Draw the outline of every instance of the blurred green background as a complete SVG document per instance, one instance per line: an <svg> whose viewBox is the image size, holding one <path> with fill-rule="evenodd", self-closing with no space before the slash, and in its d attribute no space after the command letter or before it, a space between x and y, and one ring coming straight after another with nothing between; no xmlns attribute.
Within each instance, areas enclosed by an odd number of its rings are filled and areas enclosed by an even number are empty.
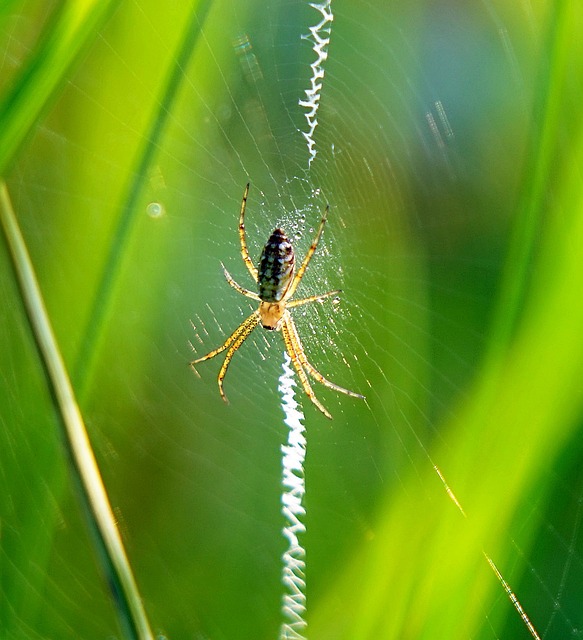
<svg viewBox="0 0 583 640"><path fill-rule="evenodd" d="M219 345L253 307L225 284L220 261L243 286L252 287L239 255L237 219L243 188L251 181L246 225L254 258L274 226L283 225L303 256L326 202L332 206L324 238L302 284L301 296L342 287L342 302L313 305L295 315L309 357L326 377L367 395L367 403L314 388L335 419L330 423L299 393L307 420L306 488L308 635L312 639L529 638L533 636L484 556L491 557L543 639L579 637L583 626L582 446L583 272L582 8L575 2L510 3L494 0L460 2L336 0L316 130L317 157L309 168L304 99L316 56L306 36L322 15L306 2L203 0L191 3L5 0L0 9L0 164L59 340L154 631L170 638L275 639L281 622L281 445L287 438L277 387L283 352L281 337L257 330L233 360L225 385L231 404L224 406L216 389L217 361L203 364L196 379L187 361ZM59 421L25 313L6 242L0 244L0 373L0 638L121 638L114 607L68 470Z"/></svg>

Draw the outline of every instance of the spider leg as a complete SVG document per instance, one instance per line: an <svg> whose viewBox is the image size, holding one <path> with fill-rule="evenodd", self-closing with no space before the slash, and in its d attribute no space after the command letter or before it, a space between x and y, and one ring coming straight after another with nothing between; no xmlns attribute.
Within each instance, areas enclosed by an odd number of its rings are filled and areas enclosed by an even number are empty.
<svg viewBox="0 0 583 640"><path fill-rule="evenodd" d="M223 269L224 275L229 285L241 294L247 297L258 301L260 300L259 296L255 293L241 286L235 281L222 263L221 264Z"/></svg>
<svg viewBox="0 0 583 640"><path fill-rule="evenodd" d="M286 319L288 326L288 330L291 336L292 342L294 343L299 362L304 369L316 380L325 386L336 391L347 395L353 397L364 399L365 396L342 387L330 381L326 378L309 363L294 322L290 314L286 310Z"/></svg>
<svg viewBox="0 0 583 640"><path fill-rule="evenodd" d="M297 335L290 314L286 311L283 318L282 328L282 332L286 349L299 378L305 393L316 406L327 418L332 419L331 415L317 398L310 384L302 365L302 351L301 346L296 339Z"/></svg>
<svg viewBox="0 0 583 640"><path fill-rule="evenodd" d="M316 250L326 222L329 209L329 205L327 205L325 209L319 226L313 241L301 265L294 278L286 296L286 299L291 297L297 288L305 272L312 257Z"/></svg>
<svg viewBox="0 0 583 640"><path fill-rule="evenodd" d="M253 312L239 327L235 333L235 337L229 347L224 361L218 375L218 384L220 394L224 402L228 402L227 398L223 389L223 382L230 362L234 354L241 346L246 339L259 323L260 318L258 312Z"/></svg>
<svg viewBox="0 0 583 640"><path fill-rule="evenodd" d="M245 329L247 325L257 314L257 312L255 312L243 322L237 328L226 340L222 345L203 356L190 362L189 365L196 373L195 365L201 362L211 359L225 350L236 340Z"/></svg>
<svg viewBox="0 0 583 640"><path fill-rule="evenodd" d="M247 183L244 193L241 205L239 224L239 232L241 247L241 252L242 258L248 270L257 283L258 277L258 272L249 255L246 239L245 227L244 220L246 205L250 184Z"/></svg>
<svg viewBox="0 0 583 640"><path fill-rule="evenodd" d="M342 294L342 290L334 290L323 294L314 295L306 298L301 299L297 299L286 303L286 308L291 308L302 305L307 303L319 301L334 295Z"/></svg>

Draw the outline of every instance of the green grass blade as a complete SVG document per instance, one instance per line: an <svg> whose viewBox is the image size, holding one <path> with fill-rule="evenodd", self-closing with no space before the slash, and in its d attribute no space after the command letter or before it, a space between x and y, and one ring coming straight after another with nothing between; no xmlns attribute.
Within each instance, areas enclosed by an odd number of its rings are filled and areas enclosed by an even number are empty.
<svg viewBox="0 0 583 640"><path fill-rule="evenodd" d="M153 638L140 597L111 508L72 387L50 323L33 267L17 222L5 183L0 183L0 218L9 247L32 329L35 336L62 421L75 475L81 490L81 495L104 557L106 570L115 595L119 614L128 638L143 640L149 640Z"/></svg>
<svg viewBox="0 0 583 640"><path fill-rule="evenodd" d="M117 4L117 0L84 0L64 3L52 18L36 50L18 78L14 86L0 103L0 121L3 125L0 129L0 175L4 175L24 141L44 113L66 79L70 70Z"/></svg>
<svg viewBox="0 0 583 640"><path fill-rule="evenodd" d="M506 348L519 321L527 292L534 254L536 250L538 233L544 216L545 200L549 187L549 179L552 179L551 168L558 131L563 122L561 104L569 54L569 31L572 18L568 2L559 2L549 8L550 17L545 47L549 50L548 60L542 61L533 116L533 131L525 174L526 178L507 259L493 331L494 335L490 343L493 353L500 348Z"/></svg>
<svg viewBox="0 0 583 640"><path fill-rule="evenodd" d="M172 107L185 76L184 71L201 35L203 23L211 4L211 0L197 1L191 13L190 21L186 24L183 37L179 42L175 62L168 71L168 76L156 104L158 109L153 115L149 131L144 135L144 142L137 159L137 167L128 186L126 201L121 206L121 212L105 264L104 270L95 294L92 311L89 315L90 319L78 357L78 364L74 377L80 383L80 396L84 397L86 391L90 385L90 377L93 370L93 361L97 351L101 335L107 324L105 320L109 311L122 260L125 254L131 231L138 209L138 202L149 176L148 172L160 147L160 141L172 112Z"/></svg>

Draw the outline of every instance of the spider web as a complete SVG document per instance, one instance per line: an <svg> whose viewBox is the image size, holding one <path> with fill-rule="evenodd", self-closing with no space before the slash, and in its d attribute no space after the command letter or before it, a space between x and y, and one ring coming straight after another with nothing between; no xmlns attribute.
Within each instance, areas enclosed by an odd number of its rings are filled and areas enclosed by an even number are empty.
<svg viewBox="0 0 583 640"><path fill-rule="evenodd" d="M558 638L582 636L581 585L583 578L581 449L574 432L581 419L575 375L534 385L542 360L520 369L520 328L529 326L529 302L500 346L500 311L534 134L539 60L548 35L544 21L527 2L517 8L486 0L458 3L391 3L333 0L321 10L307 2L198 2L183 8L122 1L12 164L7 181L86 420L153 627L165 638L276 638L281 621L281 446L287 439L278 385L283 359L282 335L256 329L234 357L224 384L230 403L223 405L215 383L220 362L203 363L195 378L185 364L220 344L255 307L224 282L221 261L241 286L253 288L240 255L237 221L244 185L251 182L246 219L248 246L254 260L272 229L280 225L292 239L299 260L306 253L326 203L331 205L325 233L296 295L303 297L342 288L340 297L292 310L310 362L333 382L366 395L366 403L314 385L315 393L335 418L330 424L296 388L306 425L307 637ZM5 488L0 514L0 636L9 638L121 637L61 453L58 428L7 258L3 251L0 470ZM5 96L59 8L57 3L11 3L0 14L1 92ZM543 397L559 387L553 437L543 438ZM521 405L526 377L540 393ZM528 282L536 280L536 253L528 259Z"/></svg>

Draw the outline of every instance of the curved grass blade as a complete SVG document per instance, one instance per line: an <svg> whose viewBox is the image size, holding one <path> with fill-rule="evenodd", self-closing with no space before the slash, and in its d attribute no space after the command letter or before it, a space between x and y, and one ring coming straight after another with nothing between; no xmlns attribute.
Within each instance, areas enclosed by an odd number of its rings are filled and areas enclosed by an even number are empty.
<svg viewBox="0 0 583 640"><path fill-rule="evenodd" d="M202 28L212 3L211 0L197 0L192 7L191 18L186 26L177 50L174 66L169 70L168 77L159 98L159 107L152 120L150 128L144 138L144 146L137 160L138 165L128 186L127 197L121 208L121 214L113 238L102 276L96 291L92 310L89 315L90 319L77 360L78 364L74 371L73 379L79 382L81 399L90 385L90 376L93 369L93 359L96 354L111 302L120 267L138 209L137 203L148 176L148 169L152 165L167 123L172 113L172 108L184 77L184 72L202 34Z"/></svg>
<svg viewBox="0 0 583 640"><path fill-rule="evenodd" d="M568 32L571 27L573 18L568 2L559 2L552 6L549 15L546 43L547 56L542 57L534 108L531 148L526 155L527 159L524 186L518 206L519 212L512 233L493 329L494 338L490 344L490 358L495 360L511 341L513 334L517 331L528 290L534 257L544 218L544 212L548 207L546 200L553 174L551 170L559 127L564 126L564 113L562 106L567 63L572 54Z"/></svg>
<svg viewBox="0 0 583 640"><path fill-rule="evenodd" d="M118 4L117 0L85 0L81 2L65 2L50 19L50 28L46 29L38 47L32 55L11 90L0 102L0 121L2 125L0 132L0 175L4 175L27 136L42 116L68 75L72 66L78 61L81 54Z"/></svg>
<svg viewBox="0 0 583 640"><path fill-rule="evenodd" d="M13 210L6 184L2 181L0 185L0 219L8 244L28 316L48 378L49 383L64 429L65 440L72 464L73 473L81 490L81 497L97 540L106 573L115 598L118 613L127 637L138 640L154 640L152 634L101 477L67 371L59 350L30 258Z"/></svg>

